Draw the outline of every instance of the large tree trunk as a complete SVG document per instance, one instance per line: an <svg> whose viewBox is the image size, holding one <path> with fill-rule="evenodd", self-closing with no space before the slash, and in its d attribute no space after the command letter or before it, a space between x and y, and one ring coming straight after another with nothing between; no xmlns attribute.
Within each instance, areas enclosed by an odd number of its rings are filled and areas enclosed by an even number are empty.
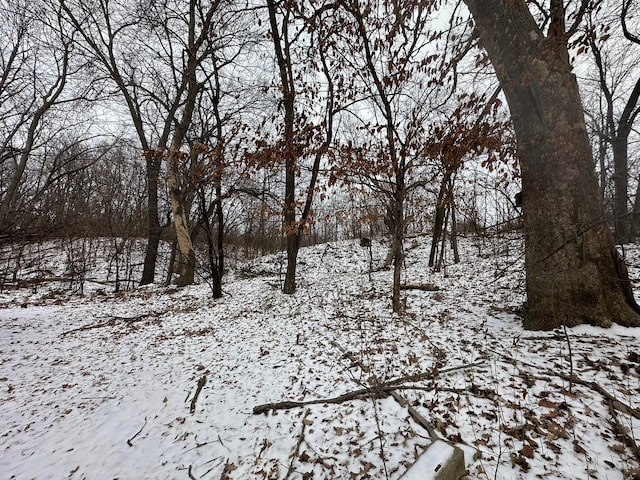
<svg viewBox="0 0 640 480"><path fill-rule="evenodd" d="M544 36L535 23L524 0L465 0L474 17L480 38L490 57L509 104L516 133L522 170L527 306L526 329L547 330L562 325L570 326L585 323L607 327L613 322L625 325L640 325L640 318L605 220L578 88L568 60L561 2L552 1L552 19L548 34Z"/></svg>
<svg viewBox="0 0 640 480"><path fill-rule="evenodd" d="M188 211L186 211L181 184L181 175L179 171L179 162L181 154L179 150L179 142L175 136L168 154L167 163L167 183L169 194L169 198L172 210L173 220L177 243L178 274L177 285L182 286L190 285L194 282L195 262L195 253L190 234L188 224Z"/></svg>

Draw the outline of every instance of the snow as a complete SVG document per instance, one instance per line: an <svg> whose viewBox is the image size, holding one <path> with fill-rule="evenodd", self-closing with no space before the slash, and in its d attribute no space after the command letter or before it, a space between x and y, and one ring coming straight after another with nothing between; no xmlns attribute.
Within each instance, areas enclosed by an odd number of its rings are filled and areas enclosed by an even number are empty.
<svg viewBox="0 0 640 480"><path fill-rule="evenodd" d="M223 299L213 301L206 283L181 289L156 285L116 293L105 281L112 273L100 260L103 247L95 248L81 296L76 284L49 283L27 288L2 290L0 299L0 477L12 479L167 479L172 478L221 479L399 478L431 443L429 436L392 397L380 395L253 414L253 407L273 402L327 399L404 377L400 392L448 441L464 444L470 478L513 479L623 479L638 475L638 460L619 434L633 440L638 436L640 381L638 353L639 329L579 327L557 332L524 332L517 313L523 302L522 241L514 234L497 236L461 239L462 262L435 273L427 265L430 239L422 237L407 240L404 284L436 284L440 291L403 290L407 312L396 316L390 309L391 271L382 269L387 245L381 238L373 241L372 255L355 240L315 246L301 250L297 293L285 296L280 290L284 261L282 253L236 264L225 280ZM69 251L38 248L49 252L50 264L41 268L59 276L69 269ZM637 281L640 264L640 248L626 246L632 278ZM190 414L197 384L203 375L207 379ZM618 403L609 401L594 385L613 396ZM28 275L26 260L17 277Z"/></svg>

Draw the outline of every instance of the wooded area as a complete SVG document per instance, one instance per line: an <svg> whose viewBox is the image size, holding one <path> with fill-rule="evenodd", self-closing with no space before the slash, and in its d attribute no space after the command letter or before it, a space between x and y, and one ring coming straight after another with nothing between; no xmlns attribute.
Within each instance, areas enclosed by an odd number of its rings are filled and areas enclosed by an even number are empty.
<svg viewBox="0 0 640 480"><path fill-rule="evenodd" d="M17 246L54 238L109 238L123 250L126 239L143 238L146 243L143 274L136 283L172 282L181 287L195 282L197 270L208 280L213 298L222 297L226 255L231 248L249 257L284 249L288 259L282 289L288 295L296 291L298 251L302 245L358 237L390 239L387 265L393 268L390 308L402 313L401 282L407 236L429 232L433 236L429 267L440 270L445 250L451 247L458 262L456 237L461 231L480 235L491 229L524 228L527 301L524 327L538 331L579 324L639 326L640 317L623 260L615 245L634 241L640 230L639 133L635 122L640 110L640 6L630 0L614 3L598 0L533 2L524 0L460 1L338 1L70 0L44 1L2 0L0 6L1 69L0 74L0 235L3 242ZM170 267L160 279L156 261L161 242L173 244ZM514 200L521 189L522 207Z"/></svg>

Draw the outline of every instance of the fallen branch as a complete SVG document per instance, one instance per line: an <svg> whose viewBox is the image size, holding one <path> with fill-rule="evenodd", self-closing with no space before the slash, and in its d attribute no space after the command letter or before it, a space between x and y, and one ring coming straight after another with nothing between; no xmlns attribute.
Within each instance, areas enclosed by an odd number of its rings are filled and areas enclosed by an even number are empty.
<svg viewBox="0 0 640 480"><path fill-rule="evenodd" d="M640 419L640 410L629 405L621 401L602 387L602 386L595 382L580 379L573 375L570 380L569 376L562 374L556 374L564 379L573 381L573 382L587 387L599 393L609 402L610 406L622 413L632 416L637 419Z"/></svg>
<svg viewBox="0 0 640 480"><path fill-rule="evenodd" d="M336 404L351 400L367 397L373 394L387 393L395 389L402 388L397 386L395 387L379 387L365 388L343 394L335 397L305 401L287 401L258 405L253 408L253 414L257 414L266 413L271 410L280 410L319 404Z"/></svg>
<svg viewBox="0 0 640 480"><path fill-rule="evenodd" d="M374 396L381 398L388 396L392 391L404 389L411 389L411 387L403 384L407 382L415 382L433 378L439 374L446 373L479 365L485 362L476 362L468 365L462 365L445 369L432 371L419 374L400 377L373 387L363 388L334 397L304 401L287 401L258 405L253 408L253 414L267 413L271 410L277 410L288 409L318 404L335 404L342 403L346 401Z"/></svg>
<svg viewBox="0 0 640 480"><path fill-rule="evenodd" d="M47 283L70 283L81 280L79 278L67 277L50 276L48 277L40 277L21 279L5 282L5 285L15 285L16 288L20 288ZM103 281L95 279L85 278L81 281L88 283L92 283L107 286L111 286L115 284L115 281Z"/></svg>
<svg viewBox="0 0 640 480"><path fill-rule="evenodd" d="M147 423L147 417L145 417L144 423L140 430L129 439L127 440L127 444L131 447L133 446L132 441L134 439L140 434L146 425Z"/></svg>
<svg viewBox="0 0 640 480"><path fill-rule="evenodd" d="M196 404L199 395L206 382L206 375L203 375L199 380L197 386L196 391L190 405L190 413L192 414L195 412Z"/></svg>
<svg viewBox="0 0 640 480"><path fill-rule="evenodd" d="M392 391L391 395L402 408L406 407L408 412L413 419L428 432L430 439L434 441L440 438L437 434L435 429L431 423L422 415L414 408L410 405L408 401L396 391Z"/></svg>
<svg viewBox="0 0 640 480"><path fill-rule="evenodd" d="M74 279L69 277L61 277L54 276L50 277L41 277L26 279L18 279L14 282L10 283L16 283L18 288L39 284L56 282L63 283L69 283L74 281Z"/></svg>
<svg viewBox="0 0 640 480"><path fill-rule="evenodd" d="M432 284L408 284L404 285L401 285L400 288L402 290L410 290L431 291L439 291L440 287L437 286Z"/></svg>
<svg viewBox="0 0 640 480"><path fill-rule="evenodd" d="M435 369L432 371L400 377L397 378L384 383L384 385L395 385L408 382L416 382L434 378L439 375L465 369L471 368L477 366L483 365L486 361L480 360L472 363L454 366L442 369Z"/></svg>
<svg viewBox="0 0 640 480"><path fill-rule="evenodd" d="M64 332L59 335L64 336L72 333L105 327L108 326L115 326L118 321L121 321L125 323L129 324L142 321L152 317L156 318L162 316L170 310L166 310L161 312L153 312L141 315L134 317L128 317L112 316L110 319L100 323L87 325L80 327Z"/></svg>
<svg viewBox="0 0 640 480"><path fill-rule="evenodd" d="M621 401L602 387L601 385L594 381L589 381L581 379L575 375L568 375L556 372L548 371L542 371L540 372L552 377L556 376L568 381L585 386L599 393L617 410L625 414L632 416L637 419L640 419L640 409L634 408ZM524 361L514 359L508 355L492 349L489 349L515 365L519 363L532 369L541 370L540 367Z"/></svg>
<svg viewBox="0 0 640 480"><path fill-rule="evenodd" d="M61 336L65 336L72 333L104 327L109 326L115 326L116 322L116 318L112 318L106 321L96 324L87 325L80 327L61 333Z"/></svg>
<svg viewBox="0 0 640 480"><path fill-rule="evenodd" d="M616 409L612 400L609 400L608 404L609 406L609 410L612 420L613 432L615 436L621 439L622 443L630 449L633 453L637 461L640 461L640 449L632 437L626 433L624 428L619 422L617 418Z"/></svg>

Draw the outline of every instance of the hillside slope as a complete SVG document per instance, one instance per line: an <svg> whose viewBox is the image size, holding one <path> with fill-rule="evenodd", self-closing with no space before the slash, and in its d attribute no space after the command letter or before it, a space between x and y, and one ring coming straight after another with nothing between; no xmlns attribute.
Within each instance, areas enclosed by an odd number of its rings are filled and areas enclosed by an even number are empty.
<svg viewBox="0 0 640 480"><path fill-rule="evenodd" d="M4 478L141 479L312 479L398 478L430 442L429 436L389 394L391 385L428 419L442 437L465 445L470 478L622 479L640 475L636 439L640 433L640 355L637 329L581 327L546 333L524 332L517 314L523 303L522 247L519 238L507 236L496 238L468 238L461 241L462 262L434 274L428 266L428 238L408 240L404 284L419 288L405 289L406 314L393 315L390 308L391 270L381 270L387 247L375 240L371 252L354 241L315 246L301 251L297 294L289 296L280 293L284 260L280 254L241 264L227 277L222 300L211 301L206 284L179 289L151 286L117 294L96 283L81 296L53 288L11 290L0 294L0 466ZM253 408L282 401L304 402L324 399L332 401L281 409ZM633 279L638 279L640 249L628 247ZM365 395L348 395L365 388Z"/></svg>

